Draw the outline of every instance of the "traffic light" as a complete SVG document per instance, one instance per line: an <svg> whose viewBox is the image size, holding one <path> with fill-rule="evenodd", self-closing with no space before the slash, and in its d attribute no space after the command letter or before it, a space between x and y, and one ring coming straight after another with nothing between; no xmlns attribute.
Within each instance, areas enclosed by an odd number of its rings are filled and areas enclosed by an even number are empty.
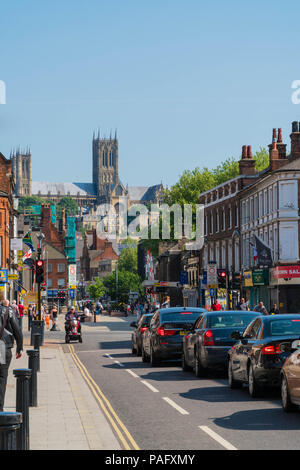
<svg viewBox="0 0 300 470"><path fill-rule="evenodd" d="M36 281L38 284L42 284L44 281L44 261L42 260L37 260L36 263Z"/></svg>
<svg viewBox="0 0 300 470"><path fill-rule="evenodd" d="M218 275L218 288L221 289L226 289L227 287L227 275L226 270L218 269L217 273Z"/></svg>
<svg viewBox="0 0 300 470"><path fill-rule="evenodd" d="M235 290L240 290L241 288L241 284L242 280L241 273L237 272L234 272L232 278L232 289Z"/></svg>

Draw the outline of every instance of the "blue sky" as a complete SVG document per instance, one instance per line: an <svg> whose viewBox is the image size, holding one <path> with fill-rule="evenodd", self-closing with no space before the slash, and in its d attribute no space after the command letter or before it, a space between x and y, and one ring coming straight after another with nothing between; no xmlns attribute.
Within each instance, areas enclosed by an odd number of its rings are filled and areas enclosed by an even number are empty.
<svg viewBox="0 0 300 470"><path fill-rule="evenodd" d="M5 81L7 89L7 105L0 105L0 151L8 157L12 147L31 147L34 181L92 181L92 133L99 127L107 135L117 127L119 140L119 171L122 182L131 185L174 184L185 169L207 166L212 168L226 158L240 156L242 144L252 145L254 151L271 143L272 127L282 127L284 139L288 146L292 120L300 120L300 105L291 104L292 82L300 78L299 2L260 1L242 2L238 1L166 0L47 0L43 2L32 0L3 0L0 11L0 80Z"/></svg>

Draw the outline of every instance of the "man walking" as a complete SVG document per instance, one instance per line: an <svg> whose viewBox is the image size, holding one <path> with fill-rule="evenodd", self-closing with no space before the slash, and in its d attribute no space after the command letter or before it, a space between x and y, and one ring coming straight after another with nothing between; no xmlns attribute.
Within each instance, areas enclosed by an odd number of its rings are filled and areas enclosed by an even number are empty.
<svg viewBox="0 0 300 470"><path fill-rule="evenodd" d="M17 344L16 355L17 360L22 356L23 342L23 336L17 319L13 309L10 307L9 300L4 300L0 308L0 339L4 342L5 346L5 359L1 360L0 367L0 412L3 411L6 388L7 382L8 372L12 357L12 349L14 345L14 341L15 339Z"/></svg>
<svg viewBox="0 0 300 470"><path fill-rule="evenodd" d="M268 315L268 312L262 301L261 301L254 307L253 311L262 313L264 315Z"/></svg>

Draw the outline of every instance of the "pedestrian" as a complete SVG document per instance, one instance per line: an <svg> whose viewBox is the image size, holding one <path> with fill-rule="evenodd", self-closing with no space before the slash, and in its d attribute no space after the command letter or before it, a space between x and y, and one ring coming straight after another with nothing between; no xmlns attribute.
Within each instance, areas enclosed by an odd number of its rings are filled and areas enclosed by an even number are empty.
<svg viewBox="0 0 300 470"><path fill-rule="evenodd" d="M14 345L14 341L15 339L17 344L16 353L16 358L18 359L22 356L23 344L23 338L22 331L19 326L19 323L13 309L10 305L9 300L4 300L0 308L0 336L2 347L1 349L4 353L4 357L1 357L0 362L0 412L3 412L5 394L7 382L8 372L12 357L12 349Z"/></svg>
<svg viewBox="0 0 300 470"><path fill-rule="evenodd" d="M265 306L264 305L263 301L261 301L254 307L253 311L262 313L264 315L268 315L268 312Z"/></svg>
<svg viewBox="0 0 300 470"><path fill-rule="evenodd" d="M212 310L215 311L219 311L223 308L222 307L218 300L216 299L212 305Z"/></svg>
<svg viewBox="0 0 300 470"><path fill-rule="evenodd" d="M52 326L50 331L55 331L57 330L56 325L58 315L58 311L56 305L54 304L50 312L50 317L52 322Z"/></svg>
<svg viewBox="0 0 300 470"><path fill-rule="evenodd" d="M275 315L280 313L279 309L278 308L276 303L274 303L273 306L270 311L270 315Z"/></svg>
<svg viewBox="0 0 300 470"><path fill-rule="evenodd" d="M237 307L238 310L247 311L249 311L250 310L248 302L246 302L244 297L242 297L240 302Z"/></svg>
<svg viewBox="0 0 300 470"><path fill-rule="evenodd" d="M30 331L32 324L33 314L33 310L32 305L28 305L28 331Z"/></svg>
<svg viewBox="0 0 300 470"><path fill-rule="evenodd" d="M18 309L18 319L21 331L22 331L22 325L24 313L25 308L21 301L19 301L19 303L17 307Z"/></svg>

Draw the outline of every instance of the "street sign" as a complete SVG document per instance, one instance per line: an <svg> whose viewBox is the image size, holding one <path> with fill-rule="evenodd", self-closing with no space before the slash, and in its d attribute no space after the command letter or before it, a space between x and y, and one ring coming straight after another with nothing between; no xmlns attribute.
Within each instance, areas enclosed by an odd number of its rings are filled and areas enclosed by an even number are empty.
<svg viewBox="0 0 300 470"><path fill-rule="evenodd" d="M18 276L19 278L18 274L8 274L8 280L18 280Z"/></svg>
<svg viewBox="0 0 300 470"><path fill-rule="evenodd" d="M217 263L208 263L207 272L207 288L217 288L218 286L217 266L216 264Z"/></svg>
<svg viewBox="0 0 300 470"><path fill-rule="evenodd" d="M8 279L8 269L2 268L0 270L0 282L3 283L7 283Z"/></svg>
<svg viewBox="0 0 300 470"><path fill-rule="evenodd" d="M69 266L69 277L68 279L69 285L76 285L76 264L72 264L70 265Z"/></svg>

